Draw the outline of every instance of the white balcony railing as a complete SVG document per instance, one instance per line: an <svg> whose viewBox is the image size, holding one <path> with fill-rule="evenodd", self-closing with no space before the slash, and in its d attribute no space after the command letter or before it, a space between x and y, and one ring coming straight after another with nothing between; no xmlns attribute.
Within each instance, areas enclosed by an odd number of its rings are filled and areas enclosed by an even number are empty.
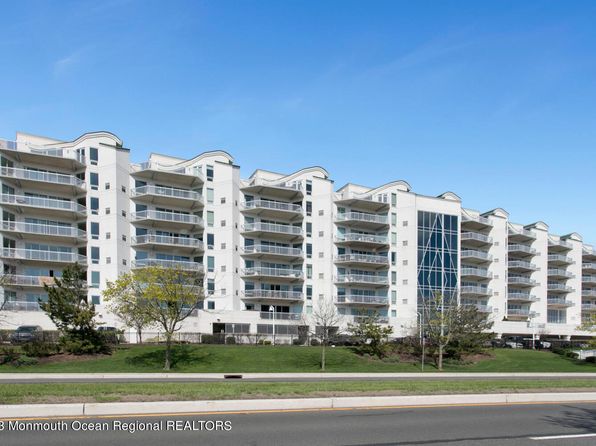
<svg viewBox="0 0 596 446"><path fill-rule="evenodd" d="M248 223L243 225L243 232L263 232L301 236L303 235L303 229L299 226L295 226L283 224L276 224L260 222L253 223Z"/></svg>
<svg viewBox="0 0 596 446"><path fill-rule="evenodd" d="M163 259L148 258L146 259L138 259L133 261L132 264L133 268L142 268L152 266L158 266L164 268L170 268L179 269L185 271L202 272L204 267L202 263L188 261Z"/></svg>
<svg viewBox="0 0 596 446"><path fill-rule="evenodd" d="M538 269L536 265L530 262L525 261L521 260L509 260L508 264L508 268L513 269L537 270Z"/></svg>
<svg viewBox="0 0 596 446"><path fill-rule="evenodd" d="M270 299L275 299L292 301L301 300L303 299L303 293L298 291L278 290L270 290L255 289L251 290L244 290L244 298Z"/></svg>
<svg viewBox="0 0 596 446"><path fill-rule="evenodd" d="M87 233L75 227L56 225L49 225L23 222L5 221L0 226L3 231L7 231L48 236L69 237L82 239L86 239Z"/></svg>
<svg viewBox="0 0 596 446"><path fill-rule="evenodd" d="M510 292L506 295L509 300L522 301L535 302L539 300L536 296L529 294L531 293L515 292Z"/></svg>
<svg viewBox="0 0 596 446"><path fill-rule="evenodd" d="M585 297L596 297L596 289L586 289L582 290L582 296Z"/></svg>
<svg viewBox="0 0 596 446"><path fill-rule="evenodd" d="M589 262L585 262L583 263L582 264L582 269L589 270L596 270L596 263Z"/></svg>
<svg viewBox="0 0 596 446"><path fill-rule="evenodd" d="M10 275L5 277L6 283L10 285L20 286L43 287L45 283L46 285L50 286L54 284L54 278L49 276L41 276L19 275Z"/></svg>
<svg viewBox="0 0 596 446"><path fill-rule="evenodd" d="M363 254L352 253L348 254L343 254L336 256L336 263L361 263L377 265L388 265L388 257L386 256Z"/></svg>
<svg viewBox="0 0 596 446"><path fill-rule="evenodd" d="M339 274L336 278L336 282L341 283L355 283L378 284L384 285L388 284L388 277L379 275L355 274Z"/></svg>
<svg viewBox="0 0 596 446"><path fill-rule="evenodd" d="M471 221L477 222L488 226L492 226L491 220L487 218L482 216L477 216L466 214L462 214L462 222Z"/></svg>
<svg viewBox="0 0 596 446"><path fill-rule="evenodd" d="M81 188L85 188L85 182L75 176L53 172L41 171L10 167L0 167L0 176L10 178L57 184Z"/></svg>
<svg viewBox="0 0 596 446"><path fill-rule="evenodd" d="M336 236L336 242L360 242L378 244L387 244L388 240L387 236L370 234L352 233L347 233L345 234L340 234Z"/></svg>
<svg viewBox="0 0 596 446"><path fill-rule="evenodd" d="M461 257L464 258L474 258L488 261L492 260L492 255L486 252L477 250L470 250L466 249L468 250L462 250L461 253Z"/></svg>
<svg viewBox="0 0 596 446"><path fill-rule="evenodd" d="M288 320L297 321L301 320L303 315L302 313L276 312L275 313L271 312L266 312L260 311L260 319L275 320Z"/></svg>
<svg viewBox="0 0 596 446"><path fill-rule="evenodd" d="M551 282L547 283L547 290L550 291L557 291L569 293L575 291L572 287L565 284L554 282Z"/></svg>
<svg viewBox="0 0 596 446"><path fill-rule="evenodd" d="M522 235L528 238L532 239L536 239L536 234L533 232L529 230L525 229L521 229L509 227L509 234L512 235Z"/></svg>
<svg viewBox="0 0 596 446"><path fill-rule="evenodd" d="M181 175L196 177L204 181L204 174L198 169L194 167L190 166L180 166L176 165L170 166L161 164L157 162L152 161L148 161L139 164L131 166L131 171L135 172L148 171L156 171Z"/></svg>
<svg viewBox="0 0 596 446"><path fill-rule="evenodd" d="M521 244L511 244L509 245L508 246L508 252L519 252L528 254L532 255L536 254L537 250L529 246Z"/></svg>
<svg viewBox="0 0 596 446"><path fill-rule="evenodd" d="M461 241L477 241L485 243L492 243L492 238L486 235L474 232L465 232L461 234Z"/></svg>
<svg viewBox="0 0 596 446"><path fill-rule="evenodd" d="M203 219L197 215L153 210L142 211L134 212L132 215L133 220L137 221L142 220L155 220L171 222L192 224L196 225L203 226Z"/></svg>
<svg viewBox="0 0 596 446"><path fill-rule="evenodd" d="M155 234L145 234L143 235L139 235L133 238L133 244L153 244L164 245L179 246L199 249L203 249L203 242L198 239L190 237L170 236L159 235Z"/></svg>
<svg viewBox="0 0 596 446"><path fill-rule="evenodd" d="M243 205L244 209L259 209L259 208L279 211L297 213L302 213L303 211L302 206L295 204L289 203L270 200L257 199L255 200L246 201Z"/></svg>
<svg viewBox="0 0 596 446"><path fill-rule="evenodd" d="M131 189L131 196L135 197L147 195L153 195L173 198L177 198L196 201L203 202L203 197L199 192L169 187L151 185L147 185Z"/></svg>
<svg viewBox="0 0 596 446"><path fill-rule="evenodd" d="M548 297L547 300L547 304L553 306L561 306L570 307L576 305L572 302L563 298L554 298Z"/></svg>
<svg viewBox="0 0 596 446"><path fill-rule="evenodd" d="M86 214L86 208L78 203L71 201L46 198L38 197L7 194L2 194L0 197L0 203L3 204L21 206L32 207L75 212L82 214Z"/></svg>
<svg viewBox="0 0 596 446"><path fill-rule="evenodd" d="M2 307L3 311L24 312L33 312L42 311L38 302L23 301L17 300L9 300L5 301Z"/></svg>
<svg viewBox="0 0 596 446"><path fill-rule="evenodd" d="M574 274L566 270L562 269L551 268L549 269L548 270L548 275L551 276L555 276L562 277L571 278L575 277Z"/></svg>
<svg viewBox="0 0 596 446"><path fill-rule="evenodd" d="M282 278L299 279L303 278L303 274L302 270L286 268L255 267L249 268L244 268L243 273L244 276L262 276Z"/></svg>
<svg viewBox="0 0 596 446"><path fill-rule="evenodd" d="M515 316L528 317L534 312L532 312L528 309L509 309L508 307L507 311L507 315L510 316Z"/></svg>
<svg viewBox="0 0 596 446"><path fill-rule="evenodd" d="M49 148L20 141L12 141L0 139L0 149L16 151L55 158L70 159L77 161L81 164L85 164L86 160L85 156L81 154L80 150L69 148Z"/></svg>
<svg viewBox="0 0 596 446"><path fill-rule="evenodd" d="M368 223L383 224L388 224L388 217L385 215L381 215L359 212L346 212L337 214L336 221L342 222L343 221L356 221Z"/></svg>
<svg viewBox="0 0 596 446"><path fill-rule="evenodd" d="M536 286L537 282L529 277L525 277L509 276L508 279L508 283L511 284Z"/></svg>
<svg viewBox="0 0 596 446"><path fill-rule="evenodd" d="M252 245L246 246L242 248L244 254L267 254L283 256L302 257L304 253L303 253L302 249L298 248L270 245L256 244L258 245Z"/></svg>
<svg viewBox="0 0 596 446"><path fill-rule="evenodd" d="M551 262L557 262L571 264L575 263L573 259L570 257L564 255L556 254L549 254L548 257L548 261Z"/></svg>
<svg viewBox="0 0 596 446"><path fill-rule="evenodd" d="M2 257L20 260L42 261L47 262L59 262L72 263L77 262L83 264L87 262L87 257L77 253L27 249L17 248L2 248L0 252Z"/></svg>
<svg viewBox="0 0 596 446"><path fill-rule="evenodd" d="M585 275L583 276L582 277L582 283L592 283L596 284L596 276L590 275Z"/></svg>
<svg viewBox="0 0 596 446"><path fill-rule="evenodd" d="M297 180L298 181L293 181L287 182L272 180L267 180L260 178L255 177L249 181L249 186L261 186L282 189L286 189L296 191L302 191L302 182Z"/></svg>
<svg viewBox="0 0 596 446"><path fill-rule="evenodd" d="M341 295L336 297L336 302L339 304L358 304L381 305L388 305L389 303L388 297L384 296L360 295L355 295Z"/></svg>
<svg viewBox="0 0 596 446"><path fill-rule="evenodd" d="M486 278L488 279L493 277L493 274L486 269L485 268L481 268L463 267L461 270L461 276L470 276Z"/></svg>
<svg viewBox="0 0 596 446"><path fill-rule="evenodd" d="M596 303L583 303L582 306L582 310L585 311L596 311Z"/></svg>
<svg viewBox="0 0 596 446"><path fill-rule="evenodd" d="M463 295L490 295L492 294L492 290L485 286L477 285L465 285L460 287L460 293Z"/></svg>

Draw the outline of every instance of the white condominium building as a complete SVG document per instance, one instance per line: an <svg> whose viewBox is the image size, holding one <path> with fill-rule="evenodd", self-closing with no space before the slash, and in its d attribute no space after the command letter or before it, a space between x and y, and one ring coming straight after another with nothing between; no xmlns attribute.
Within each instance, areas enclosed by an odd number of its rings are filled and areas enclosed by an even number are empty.
<svg viewBox="0 0 596 446"><path fill-rule="evenodd" d="M46 299L43 284L51 284L67 265L76 262L86 267L90 301L96 305L102 324L120 326L104 305L101 291L121 273L148 265L174 266L204 274L205 298L202 309L183 323L185 332L271 334L294 334L321 299L333 300L346 324L369 314L377 314L381 322L392 326L397 337L416 333L418 305L438 292L462 305L474 305L494 322L494 332L500 335L530 335L564 338L590 336L579 329L583 319L596 312L596 251L576 233L555 236L544 222L522 225L511 222L506 211L499 208L483 213L462 207L462 200L450 191L434 197L415 194L407 182L397 181L371 188L350 183L336 190L329 173L322 167L309 167L286 175L258 169L245 179L230 154L222 151L206 152L188 160L153 153L146 163L130 164L130 154L119 138L109 132L92 132L68 142L18 132L15 141L0 140L2 194L0 199L2 248L0 258L4 272L2 329L30 323L49 329L54 327L37 303Z"/></svg>

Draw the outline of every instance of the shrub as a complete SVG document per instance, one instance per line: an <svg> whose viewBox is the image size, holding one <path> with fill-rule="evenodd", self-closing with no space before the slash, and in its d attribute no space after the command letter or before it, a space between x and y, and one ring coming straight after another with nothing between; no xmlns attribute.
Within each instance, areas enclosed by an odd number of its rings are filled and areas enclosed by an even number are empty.
<svg viewBox="0 0 596 446"><path fill-rule="evenodd" d="M269 340L264 340L263 343L263 345L270 345L273 343Z"/></svg>
<svg viewBox="0 0 596 446"><path fill-rule="evenodd" d="M12 362L12 364L16 367L37 365L38 364L38 360L37 358L33 358L25 355L20 355L17 359Z"/></svg>
<svg viewBox="0 0 596 446"><path fill-rule="evenodd" d="M13 347L4 347L0 349L0 364L5 364L12 363L17 360L20 356L21 355L19 351L15 348Z"/></svg>
<svg viewBox="0 0 596 446"><path fill-rule="evenodd" d="M596 356L590 356L585 359L586 363L596 363Z"/></svg>
<svg viewBox="0 0 596 446"><path fill-rule="evenodd" d="M566 357L574 359L576 359L580 356L575 352L571 351L567 351L565 355Z"/></svg>
<svg viewBox="0 0 596 446"><path fill-rule="evenodd" d="M65 351L74 355L93 354L110 354L112 351L112 346L106 343L101 339L97 344L90 339L82 339L78 337L72 337L67 335L60 339L60 347Z"/></svg>
<svg viewBox="0 0 596 446"><path fill-rule="evenodd" d="M8 343L10 340L11 335L13 331L11 330L0 330L0 343Z"/></svg>
<svg viewBox="0 0 596 446"><path fill-rule="evenodd" d="M310 341L310 345L313 346L318 346L320 345L320 341L318 339L314 339L314 338Z"/></svg>
<svg viewBox="0 0 596 446"><path fill-rule="evenodd" d="M22 348L25 355L31 357L45 357L53 355L58 353L59 349L57 345L53 343L37 340L32 342L24 344Z"/></svg>
<svg viewBox="0 0 596 446"><path fill-rule="evenodd" d="M236 344L236 338L232 336L228 336L227 338L226 336L225 343L228 344Z"/></svg>
<svg viewBox="0 0 596 446"><path fill-rule="evenodd" d="M305 343L298 338L294 338L292 341L292 345L299 346L299 345L303 345L303 343Z"/></svg>
<svg viewBox="0 0 596 446"><path fill-rule="evenodd" d="M205 334L201 336L201 343L206 344L213 344L215 343L215 339L213 335Z"/></svg>

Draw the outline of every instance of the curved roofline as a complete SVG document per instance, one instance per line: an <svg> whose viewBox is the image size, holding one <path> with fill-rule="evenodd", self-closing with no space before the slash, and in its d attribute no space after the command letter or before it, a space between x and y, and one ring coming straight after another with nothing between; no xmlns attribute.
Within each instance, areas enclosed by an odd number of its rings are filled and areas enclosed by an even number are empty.
<svg viewBox="0 0 596 446"><path fill-rule="evenodd" d="M312 166L310 167L306 167L292 173L288 174L282 174L278 172L271 171L264 169L257 169L247 178L250 179L254 178L257 172L260 171L266 172L282 176L277 180L286 180L291 179L302 174L312 172L317 172L322 174L325 177L323 178L328 180L330 176L329 172L324 168L320 166Z"/></svg>
<svg viewBox="0 0 596 446"><path fill-rule="evenodd" d="M437 198L450 199L454 199L461 202L463 200L458 195L453 192L449 191L447 191L437 196Z"/></svg>
<svg viewBox="0 0 596 446"><path fill-rule="evenodd" d="M542 221L538 221L524 226L524 228L533 228L540 229L548 231L549 226L545 223Z"/></svg>
<svg viewBox="0 0 596 446"><path fill-rule="evenodd" d="M220 155L224 157L232 164L234 163L233 157L227 152L223 150L213 150L211 151L204 152L192 158L187 160L180 158L155 152L151 152L150 157L154 155L161 156L165 156L169 157L174 158L181 161L172 164L168 164L168 166L177 166L186 167L206 157L211 156L215 156Z"/></svg>
<svg viewBox="0 0 596 446"><path fill-rule="evenodd" d="M372 193L377 192L383 189L388 187L400 185L405 187L408 193L412 188L410 184L404 180L397 180L390 182L374 188L370 188L370 187L354 183L347 183L335 191L339 192L351 185L355 186L362 187L369 189L368 193Z"/></svg>
<svg viewBox="0 0 596 446"><path fill-rule="evenodd" d="M583 241L583 237L579 234L577 232L573 232L559 237L562 239L571 239L573 240L582 242Z"/></svg>
<svg viewBox="0 0 596 446"><path fill-rule="evenodd" d="M509 213L502 208L496 208L489 211L482 213L481 216L493 215L505 218L509 218Z"/></svg>
<svg viewBox="0 0 596 446"><path fill-rule="evenodd" d="M104 136L109 138L115 141L118 146L123 147L123 141L116 135L108 131L94 131L92 132L87 132L81 135L75 139L71 141L65 141L64 143L72 144L76 144L90 138L95 137L99 137ZM59 142L55 144L60 144ZM53 143L49 145L54 145Z"/></svg>

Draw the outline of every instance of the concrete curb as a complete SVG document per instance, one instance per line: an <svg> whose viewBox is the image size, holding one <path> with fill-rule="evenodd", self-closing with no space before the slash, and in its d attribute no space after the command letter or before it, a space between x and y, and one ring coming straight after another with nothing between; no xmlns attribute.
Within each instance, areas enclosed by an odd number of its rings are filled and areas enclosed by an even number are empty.
<svg viewBox="0 0 596 446"><path fill-rule="evenodd" d="M218 413L252 411L305 410L355 408L441 406L468 404L502 404L535 403L596 402L596 392L575 392L573 393L531 393L427 395L364 397L317 398L242 400L193 401L128 402L118 403L7 405L0 405L0 419L18 418L99 416L110 415L188 414L193 413Z"/></svg>
<svg viewBox="0 0 596 446"><path fill-rule="evenodd" d="M323 380L327 379L348 378L418 378L431 379L454 378L573 378L596 378L596 373L577 372L573 373L485 373L481 372L473 373L463 373L453 372L449 373L437 372L422 373L418 372L398 373L243 373L231 372L229 373L0 373L0 382L14 380L33 380L56 381L72 379L119 380L127 379L131 380L140 379L168 379L175 380L194 379L219 380L224 379L225 375L241 375L243 380L272 378L279 379L287 379L314 378Z"/></svg>

